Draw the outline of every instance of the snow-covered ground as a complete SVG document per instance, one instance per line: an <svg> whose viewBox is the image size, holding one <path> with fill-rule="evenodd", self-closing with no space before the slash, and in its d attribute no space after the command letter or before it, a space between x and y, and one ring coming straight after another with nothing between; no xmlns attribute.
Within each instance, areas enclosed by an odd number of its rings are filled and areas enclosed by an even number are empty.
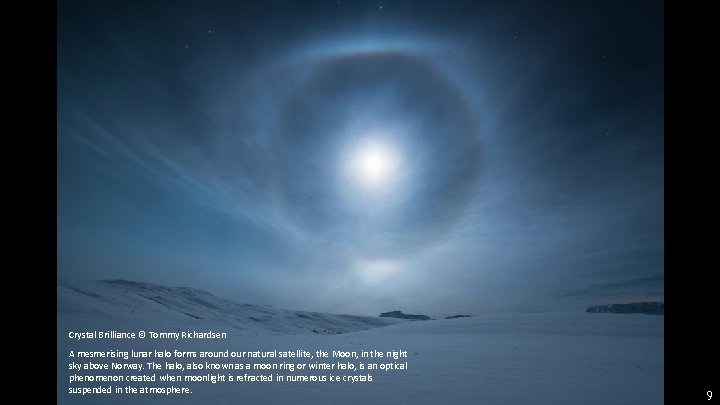
<svg viewBox="0 0 720 405"><path fill-rule="evenodd" d="M504 404L508 403L657 404L664 402L664 316L626 314L599 314L578 312L488 315L447 320L416 321L310 313L228 302L203 291L187 288L171 288L142 283L117 281L113 282L63 282L58 285L58 404L242 404ZM408 352L408 358L390 361L407 362L408 370L353 372L347 374L373 374L373 382L344 383L276 382L174 383L192 388L193 394L164 396L91 395L75 396L68 395L69 350L112 350L131 350L250 351L303 349L313 353L319 349L328 351L403 350ZM69 340L68 331L147 331L170 332L187 330L228 332L226 340ZM108 386L112 384L82 383L73 386ZM308 375L313 373L297 371L289 374ZM214 362L241 362L222 359Z"/></svg>

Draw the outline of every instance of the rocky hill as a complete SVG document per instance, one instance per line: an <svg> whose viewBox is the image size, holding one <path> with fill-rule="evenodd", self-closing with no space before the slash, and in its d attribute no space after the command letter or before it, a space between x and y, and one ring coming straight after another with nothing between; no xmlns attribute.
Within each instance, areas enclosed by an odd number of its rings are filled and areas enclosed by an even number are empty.
<svg viewBox="0 0 720 405"><path fill-rule="evenodd" d="M621 313L625 314L636 313L645 314L664 315L664 302L637 302L639 303L617 304L613 304L589 307L585 312L596 313Z"/></svg>

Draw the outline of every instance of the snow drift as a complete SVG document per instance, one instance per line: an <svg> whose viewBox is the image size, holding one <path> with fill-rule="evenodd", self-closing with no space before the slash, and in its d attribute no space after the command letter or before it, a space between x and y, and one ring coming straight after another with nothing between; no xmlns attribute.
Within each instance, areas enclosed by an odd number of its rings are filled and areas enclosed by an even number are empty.
<svg viewBox="0 0 720 405"><path fill-rule="evenodd" d="M596 404L659 404L664 402L664 317L635 314L622 315L578 312L555 313L498 314L419 322L392 318L362 317L282 310L227 301L203 291L124 281L58 284L58 311L57 400L58 404L271 404L507 404L522 403L545 404L571 403ZM313 353L319 349L333 351L407 351L407 369L398 371L375 371L371 382L339 383L289 382L191 383L192 394L181 396L132 396L109 394L74 396L69 394L68 352L81 348L85 350L190 350L219 352L227 350L301 350ZM74 341L68 338L68 331L109 330L126 331L149 330L165 331L188 330L228 332L228 339L192 340L121 340L109 342L97 339Z"/></svg>

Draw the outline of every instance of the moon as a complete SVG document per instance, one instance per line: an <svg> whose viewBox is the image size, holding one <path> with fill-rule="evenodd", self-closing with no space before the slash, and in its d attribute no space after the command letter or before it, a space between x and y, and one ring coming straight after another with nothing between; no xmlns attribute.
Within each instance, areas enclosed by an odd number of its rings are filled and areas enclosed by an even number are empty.
<svg viewBox="0 0 720 405"><path fill-rule="evenodd" d="M386 140L373 136L369 136L359 141L357 145L352 146L345 161L345 176L355 189L371 197L381 197L391 193L398 184L402 177L402 158L397 146Z"/></svg>

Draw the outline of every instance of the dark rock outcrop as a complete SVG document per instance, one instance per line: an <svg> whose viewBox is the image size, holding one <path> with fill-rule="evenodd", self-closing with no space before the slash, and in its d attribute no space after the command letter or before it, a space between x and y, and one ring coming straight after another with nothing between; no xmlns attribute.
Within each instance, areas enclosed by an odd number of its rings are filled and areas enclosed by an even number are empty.
<svg viewBox="0 0 720 405"><path fill-rule="evenodd" d="M453 319L465 317L471 317L471 315L455 315L451 316L445 317L445 319Z"/></svg>
<svg viewBox="0 0 720 405"><path fill-rule="evenodd" d="M596 313L622 313L626 314L633 313L664 315L664 302L637 302L639 303L617 304L613 304L589 307L585 312Z"/></svg>
<svg viewBox="0 0 720 405"><path fill-rule="evenodd" d="M388 317L405 319L424 320L429 320L433 319L425 315L404 314L400 311L392 311L390 312L386 312L379 315L381 317Z"/></svg>

